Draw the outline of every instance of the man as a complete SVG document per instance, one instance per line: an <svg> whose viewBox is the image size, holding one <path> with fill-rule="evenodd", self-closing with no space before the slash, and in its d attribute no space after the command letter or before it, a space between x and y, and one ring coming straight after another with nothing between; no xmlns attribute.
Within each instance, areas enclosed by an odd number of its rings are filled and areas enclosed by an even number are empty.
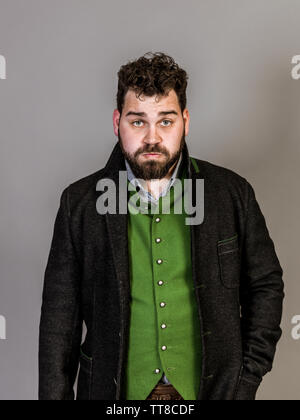
<svg viewBox="0 0 300 420"><path fill-rule="evenodd" d="M186 105L187 74L168 55L157 53L144 56L121 67L119 74L117 108L113 114L114 131L118 139L105 167L95 173L69 185L63 192L55 224L51 248L45 275L40 327L39 360L39 399L74 399L73 387L80 362L76 399L117 399L254 400L262 378L272 367L277 342L280 338L283 294L282 270L253 189L246 179L230 170L190 156L185 139L189 130L189 115ZM188 207L184 207L185 183L190 178L193 184L189 196L193 203L199 201L197 183L204 179L204 216L200 223L187 223ZM115 186L114 192L117 198L116 211L100 211L112 199L102 187L106 179ZM170 212L163 212L162 202L169 198ZM126 172L125 196L119 175ZM88 331L81 345L83 321ZM174 210L179 201L181 208L181 213Z"/></svg>

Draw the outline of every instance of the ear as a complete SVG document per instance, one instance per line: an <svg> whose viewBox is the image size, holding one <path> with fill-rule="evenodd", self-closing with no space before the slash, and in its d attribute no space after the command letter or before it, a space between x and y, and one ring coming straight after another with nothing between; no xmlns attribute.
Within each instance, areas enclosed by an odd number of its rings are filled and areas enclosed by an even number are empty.
<svg viewBox="0 0 300 420"><path fill-rule="evenodd" d="M113 112L113 123L114 133L117 137L118 135L118 131L120 120L120 116L121 116L119 111L117 110L119 109L115 109Z"/></svg>
<svg viewBox="0 0 300 420"><path fill-rule="evenodd" d="M190 117L188 109L186 109L188 108L184 109L183 113L183 117L185 129L185 136L187 136L189 132L189 127Z"/></svg>

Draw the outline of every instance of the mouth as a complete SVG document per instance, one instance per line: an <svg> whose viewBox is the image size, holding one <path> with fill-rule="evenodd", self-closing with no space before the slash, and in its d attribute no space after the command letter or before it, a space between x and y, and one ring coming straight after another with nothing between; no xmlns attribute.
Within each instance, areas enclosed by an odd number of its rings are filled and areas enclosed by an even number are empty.
<svg viewBox="0 0 300 420"><path fill-rule="evenodd" d="M153 157L155 158L161 156L161 153L143 153L143 156L148 157Z"/></svg>

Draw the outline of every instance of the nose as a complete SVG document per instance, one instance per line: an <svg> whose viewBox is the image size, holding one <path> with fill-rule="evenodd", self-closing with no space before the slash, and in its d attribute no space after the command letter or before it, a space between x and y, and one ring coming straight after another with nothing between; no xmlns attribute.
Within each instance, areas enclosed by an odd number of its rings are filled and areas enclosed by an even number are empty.
<svg viewBox="0 0 300 420"><path fill-rule="evenodd" d="M150 125L148 130L147 131L146 136L145 134L144 142L151 145L152 144L156 144L161 142L161 139L156 129L155 125L152 126Z"/></svg>

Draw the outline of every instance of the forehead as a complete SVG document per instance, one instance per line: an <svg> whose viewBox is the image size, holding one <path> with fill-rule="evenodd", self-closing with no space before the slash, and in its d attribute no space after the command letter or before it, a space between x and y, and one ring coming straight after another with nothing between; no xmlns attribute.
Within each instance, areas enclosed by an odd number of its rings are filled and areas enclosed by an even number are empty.
<svg viewBox="0 0 300 420"><path fill-rule="evenodd" d="M140 98L137 98L136 94L133 90L129 89L125 96L124 101L124 105L123 110L125 111L132 110L140 112L155 113L166 109L171 107L179 112L180 112L180 107L177 95L174 89L170 90L166 96L160 96L156 95L150 96L141 95Z"/></svg>

